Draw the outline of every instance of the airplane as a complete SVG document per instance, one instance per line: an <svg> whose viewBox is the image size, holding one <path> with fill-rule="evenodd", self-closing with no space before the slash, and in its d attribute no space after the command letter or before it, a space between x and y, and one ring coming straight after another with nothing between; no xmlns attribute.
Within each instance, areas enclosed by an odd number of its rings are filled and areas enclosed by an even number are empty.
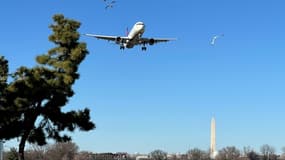
<svg viewBox="0 0 285 160"><path fill-rule="evenodd" d="M131 30L127 35L128 36L110 36L106 35L88 34L84 34L84 35L97 38L97 39L101 39L109 41L113 41L117 44L120 45L120 49L123 50L126 48L131 49L129 48L133 48L136 45L142 45L142 51L146 51L146 45L153 45L160 42L167 42L173 40L175 40L175 38L148 38L142 37L143 34L145 30L145 26L143 22L136 22L132 29Z"/></svg>
<svg viewBox="0 0 285 160"><path fill-rule="evenodd" d="M106 4L105 8L106 10L110 8L114 8L113 7L116 2L115 0L110 1L112 2L108 2L105 0L104 1Z"/></svg>

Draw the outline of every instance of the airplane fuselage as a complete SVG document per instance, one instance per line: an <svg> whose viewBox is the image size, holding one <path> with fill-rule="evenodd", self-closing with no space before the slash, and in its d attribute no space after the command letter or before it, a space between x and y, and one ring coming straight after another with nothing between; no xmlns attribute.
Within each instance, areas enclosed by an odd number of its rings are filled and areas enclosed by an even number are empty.
<svg viewBox="0 0 285 160"><path fill-rule="evenodd" d="M127 37L130 39L126 41L126 43L122 44L125 46L123 47L129 48L133 48L137 43L143 34L145 30L145 26L143 22L137 22L133 27L129 33Z"/></svg>

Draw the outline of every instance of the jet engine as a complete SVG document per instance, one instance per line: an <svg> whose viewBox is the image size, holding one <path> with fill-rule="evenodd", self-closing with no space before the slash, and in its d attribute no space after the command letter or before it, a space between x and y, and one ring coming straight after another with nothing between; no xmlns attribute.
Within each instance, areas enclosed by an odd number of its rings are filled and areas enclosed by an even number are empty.
<svg viewBox="0 0 285 160"><path fill-rule="evenodd" d="M153 45L155 41L154 40L152 37L149 41L149 45Z"/></svg>

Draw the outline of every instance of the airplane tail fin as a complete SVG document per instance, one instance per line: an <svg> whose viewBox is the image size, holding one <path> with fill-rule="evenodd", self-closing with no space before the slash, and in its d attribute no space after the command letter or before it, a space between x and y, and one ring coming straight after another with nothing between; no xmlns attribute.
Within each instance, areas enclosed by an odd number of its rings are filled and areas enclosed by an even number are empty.
<svg viewBox="0 0 285 160"><path fill-rule="evenodd" d="M128 26L126 29L126 36L128 36L129 32Z"/></svg>

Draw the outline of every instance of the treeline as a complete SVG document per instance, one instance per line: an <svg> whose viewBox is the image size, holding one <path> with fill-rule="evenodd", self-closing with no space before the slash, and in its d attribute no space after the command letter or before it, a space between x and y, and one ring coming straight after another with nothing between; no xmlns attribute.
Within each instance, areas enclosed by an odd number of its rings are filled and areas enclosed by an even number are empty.
<svg viewBox="0 0 285 160"><path fill-rule="evenodd" d="M249 147L243 147L243 149L239 149L234 146L228 146L223 148L216 152L214 160L285 160L285 147L282 148L283 153L281 155L277 155L274 147L267 144L265 144L260 147L260 152L255 151L253 148ZM194 149L190 149L184 154L166 154L168 153L161 150L156 150L150 153L149 156L151 159L158 160L211 160L210 150L202 150L198 148L192 148Z"/></svg>
<svg viewBox="0 0 285 160"><path fill-rule="evenodd" d="M41 146L33 145L29 149L25 151L25 159L28 160L211 160L209 150L202 150L198 148L189 149L186 153L180 154L171 154L159 149L153 151L145 155L139 154L132 155L127 153L95 153L83 151L79 151L79 147L74 143L70 142L64 143L57 143L50 145ZM239 149L234 146L230 146L220 149L215 157L215 160L281 160L285 159L282 155L285 154L285 147L282 148L283 154L277 156L275 148L267 144L260 146L260 152L255 151L252 147L244 147L243 149ZM4 152L4 160L18 160L18 152L16 148L11 148L10 151Z"/></svg>
<svg viewBox="0 0 285 160"><path fill-rule="evenodd" d="M29 149L25 151L25 160L93 160L92 153L88 152L79 152L79 148L75 143L69 142L65 142L67 143L58 143L50 145L40 146L34 145L29 148ZM8 151L4 152L3 160L18 160L18 151L16 148L12 148Z"/></svg>

